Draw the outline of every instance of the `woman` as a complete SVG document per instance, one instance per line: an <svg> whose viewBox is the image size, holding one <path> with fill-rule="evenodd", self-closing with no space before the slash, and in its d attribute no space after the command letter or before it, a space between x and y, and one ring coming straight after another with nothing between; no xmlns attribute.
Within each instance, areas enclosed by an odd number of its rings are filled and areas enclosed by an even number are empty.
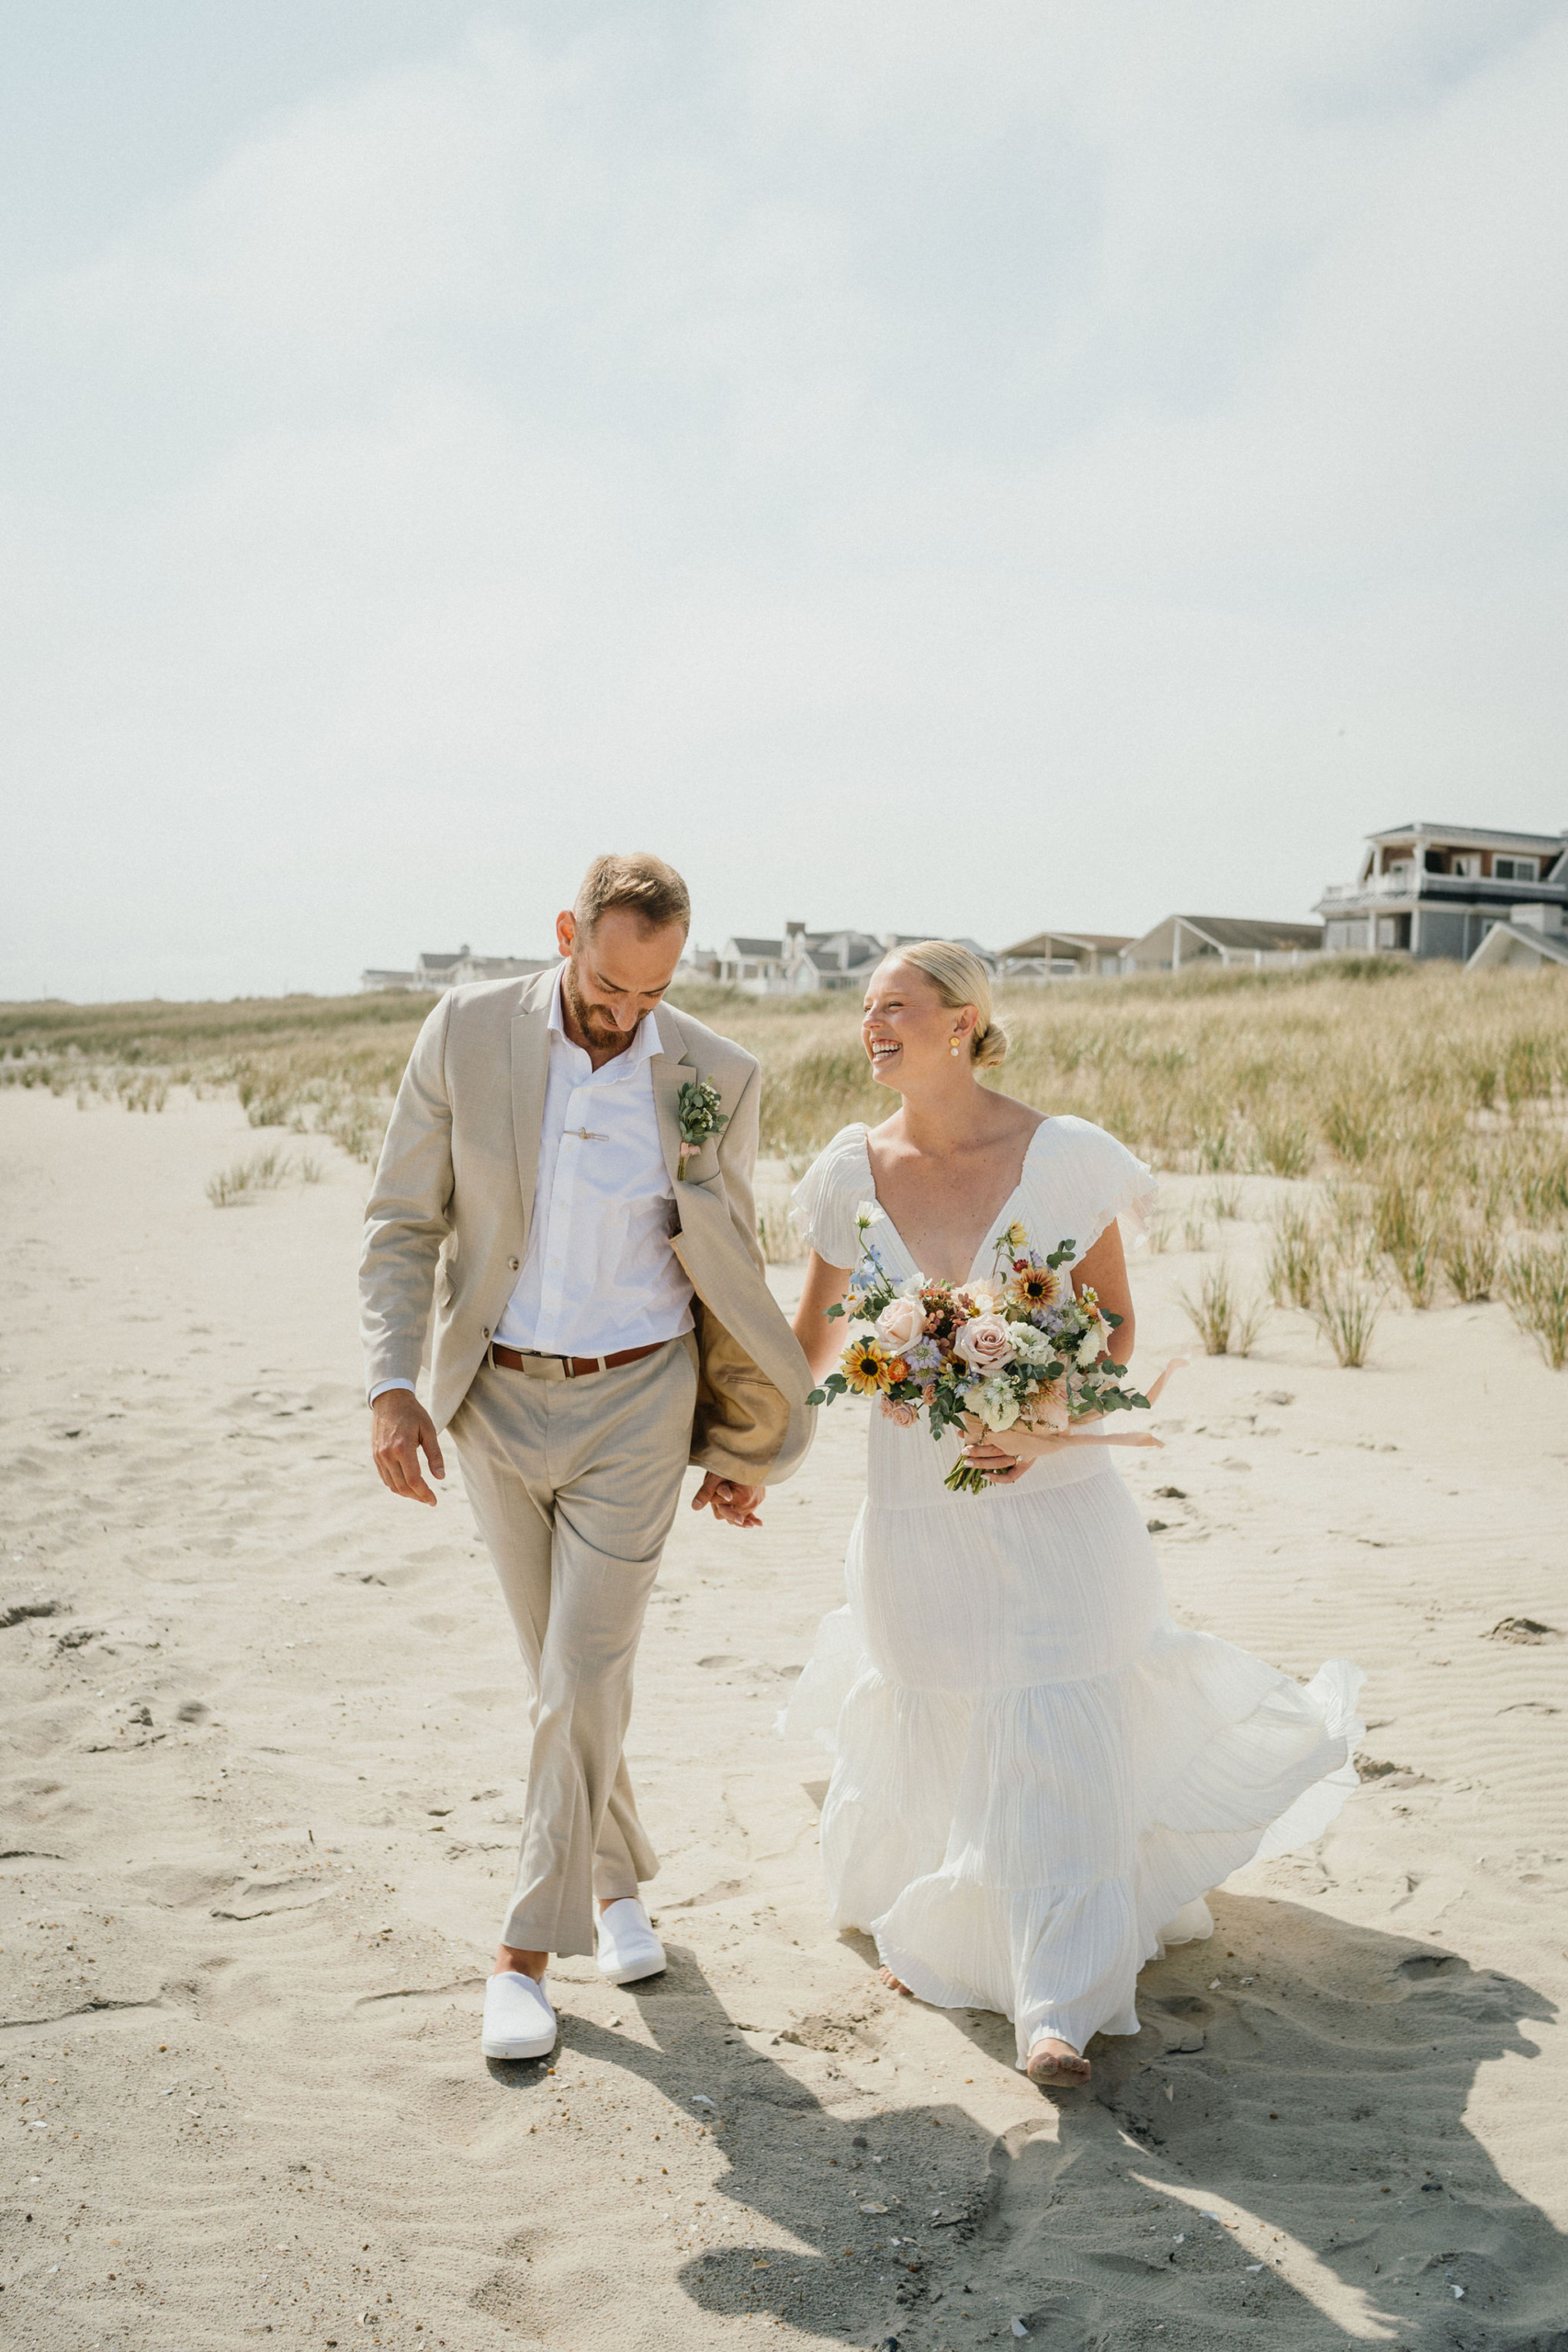
<svg viewBox="0 0 1568 2352"><path fill-rule="evenodd" d="M867 1492L848 1548L848 1606L827 1618L785 1721L789 1734L822 1737L836 1758L820 1830L835 1924L874 1933L888 1984L941 2006L990 2007L1015 2019L1020 2064L1037 2083L1085 2083L1092 2033L1136 2034L1135 1977L1164 1944L1212 1933L1203 1892L1246 1861L1316 1838L1354 1787L1356 1668L1333 1663L1306 1688L1215 1637L1175 1626L1145 1526L1105 1446L1087 1435L976 1434L964 1449L992 1490L953 1494L943 1485L960 1442L880 1415L871 1420ZM1154 1188L1148 1169L1103 1130L1072 1116L1049 1117L978 1082L1008 1050L983 965L957 945L933 941L890 955L868 987L861 1034L876 1083L903 1099L881 1125L845 1127L813 1163L795 1198L811 1258L795 1330L819 1379L841 1349L846 1326L827 1312L844 1298L862 1247L856 1216L873 1215L866 1237L893 1277L979 1282L991 1272L997 1236L1016 1220L1042 1255L1071 1239L1073 1283L1121 1316L1116 1361L1128 1361L1134 1325L1118 1218L1139 1225Z"/></svg>

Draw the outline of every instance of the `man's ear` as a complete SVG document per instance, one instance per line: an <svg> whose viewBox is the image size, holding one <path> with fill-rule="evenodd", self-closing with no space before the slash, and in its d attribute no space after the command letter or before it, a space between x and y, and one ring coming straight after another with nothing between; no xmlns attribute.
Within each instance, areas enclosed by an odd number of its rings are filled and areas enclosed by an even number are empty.
<svg viewBox="0 0 1568 2352"><path fill-rule="evenodd" d="M556 929L556 942L561 956L570 958L577 935L577 927L575 916L570 910L558 914Z"/></svg>

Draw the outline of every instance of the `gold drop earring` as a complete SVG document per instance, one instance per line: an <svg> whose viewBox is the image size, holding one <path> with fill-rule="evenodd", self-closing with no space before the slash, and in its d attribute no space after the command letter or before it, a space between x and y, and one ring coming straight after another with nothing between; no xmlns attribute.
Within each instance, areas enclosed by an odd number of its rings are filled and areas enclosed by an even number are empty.
<svg viewBox="0 0 1568 2352"><path fill-rule="evenodd" d="M953 1057L957 1057L960 1052L960 1043L958 1035L954 1035L950 1043L950 1055Z"/></svg>

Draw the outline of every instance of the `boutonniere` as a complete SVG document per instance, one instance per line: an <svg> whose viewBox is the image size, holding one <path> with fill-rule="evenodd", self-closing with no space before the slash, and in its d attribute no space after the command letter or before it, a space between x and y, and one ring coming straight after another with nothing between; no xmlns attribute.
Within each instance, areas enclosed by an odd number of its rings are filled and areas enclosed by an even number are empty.
<svg viewBox="0 0 1568 2352"><path fill-rule="evenodd" d="M707 1080L696 1080L682 1085L677 1099L678 1126L681 1143L678 1174L682 1182L685 1180L687 1159L729 1122L720 1107L721 1098L716 1087Z"/></svg>

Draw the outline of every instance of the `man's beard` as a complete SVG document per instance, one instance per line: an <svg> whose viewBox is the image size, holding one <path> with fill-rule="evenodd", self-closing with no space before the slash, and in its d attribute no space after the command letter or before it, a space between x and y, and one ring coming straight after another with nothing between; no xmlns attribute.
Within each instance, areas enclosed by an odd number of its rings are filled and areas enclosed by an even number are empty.
<svg viewBox="0 0 1568 2352"><path fill-rule="evenodd" d="M582 1034L595 1048L621 1050L628 1046L636 1034L636 1028L629 1032L621 1030L606 1012L587 1002L578 983L575 961L569 959L563 976L563 989L574 1018Z"/></svg>

